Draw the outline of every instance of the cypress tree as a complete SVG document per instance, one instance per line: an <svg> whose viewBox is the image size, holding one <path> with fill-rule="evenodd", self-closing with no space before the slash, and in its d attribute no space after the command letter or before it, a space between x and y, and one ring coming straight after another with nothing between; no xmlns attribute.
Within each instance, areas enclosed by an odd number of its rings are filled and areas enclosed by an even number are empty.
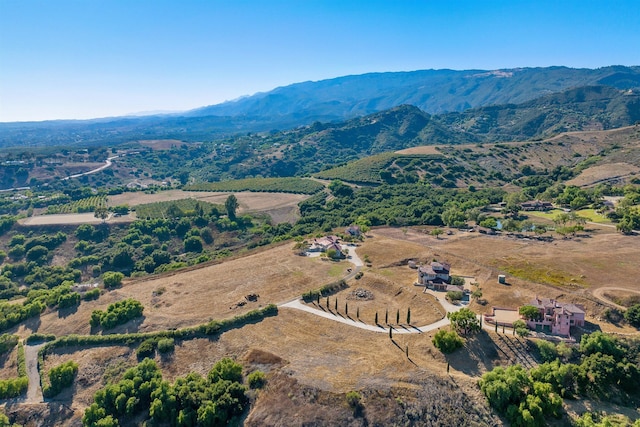
<svg viewBox="0 0 640 427"><path fill-rule="evenodd" d="M388 324L388 309L386 309L385 314L385 324Z"/></svg>
<svg viewBox="0 0 640 427"><path fill-rule="evenodd" d="M375 316L375 324L378 325L378 314L376 311Z"/></svg>
<svg viewBox="0 0 640 427"><path fill-rule="evenodd" d="M392 338L392 328L393 327L389 326L389 336L391 340Z"/></svg>
<svg viewBox="0 0 640 427"><path fill-rule="evenodd" d="M357 309L356 316L358 320L359 318L359 307L357 307Z"/></svg>
<svg viewBox="0 0 640 427"><path fill-rule="evenodd" d="M335 303L335 310L338 311L338 300L336 296Z"/></svg>
<svg viewBox="0 0 640 427"><path fill-rule="evenodd" d="M407 311L407 324L410 324L411 322L411 315L410 306Z"/></svg>
<svg viewBox="0 0 640 427"><path fill-rule="evenodd" d="M345 315L349 316L348 315L348 304L349 303L345 302Z"/></svg>
<svg viewBox="0 0 640 427"><path fill-rule="evenodd" d="M396 319L396 324L399 324L400 315L399 313L399 309L397 310Z"/></svg>

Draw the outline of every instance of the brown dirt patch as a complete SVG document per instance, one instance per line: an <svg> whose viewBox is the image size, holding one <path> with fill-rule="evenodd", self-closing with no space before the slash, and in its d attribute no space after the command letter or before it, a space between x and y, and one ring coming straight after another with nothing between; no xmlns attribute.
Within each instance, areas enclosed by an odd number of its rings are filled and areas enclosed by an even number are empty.
<svg viewBox="0 0 640 427"><path fill-rule="evenodd" d="M410 283L394 281L382 275L370 270L365 272L361 279L349 281L351 286L329 297L329 305L328 310L326 304L327 298L321 298L319 308L325 311L336 312L334 301L338 300L338 306L337 313L344 317L349 317L370 325L375 325L375 315L378 314L378 321L380 325L385 325L385 313L388 313L388 323L396 325L397 312L400 313L400 325L407 327L407 310L410 309L411 313L410 319L412 325L421 326L433 323L443 318L446 313L431 295L423 293L423 288L414 286ZM357 288L367 291L372 295L372 299L353 299L352 292ZM315 302L309 304L316 306ZM359 320L357 315L359 311Z"/></svg>
<svg viewBox="0 0 640 427"><path fill-rule="evenodd" d="M397 154L420 154L424 155L435 154L440 154L440 153L436 146L418 146L396 151Z"/></svg>
<svg viewBox="0 0 640 427"><path fill-rule="evenodd" d="M200 144L189 143L178 140L168 139L170 140L142 140L137 142L142 146L150 148L153 150L166 150L182 146L183 145L198 145Z"/></svg>

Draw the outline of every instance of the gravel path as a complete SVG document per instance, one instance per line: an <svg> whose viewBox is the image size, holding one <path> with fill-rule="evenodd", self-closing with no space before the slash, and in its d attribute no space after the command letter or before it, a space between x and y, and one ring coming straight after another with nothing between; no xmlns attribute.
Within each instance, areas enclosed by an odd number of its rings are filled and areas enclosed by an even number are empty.
<svg viewBox="0 0 640 427"><path fill-rule="evenodd" d="M24 403L43 403L44 401L40 381L40 377L38 367L38 352L44 343L36 345L31 345L25 344L24 348L25 350L25 359L27 371L27 375L29 380L27 394Z"/></svg>

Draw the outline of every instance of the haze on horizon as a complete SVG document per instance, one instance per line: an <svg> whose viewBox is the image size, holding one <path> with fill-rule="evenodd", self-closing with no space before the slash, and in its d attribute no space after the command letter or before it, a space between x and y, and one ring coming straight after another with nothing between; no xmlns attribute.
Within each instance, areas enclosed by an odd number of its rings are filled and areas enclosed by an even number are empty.
<svg viewBox="0 0 640 427"><path fill-rule="evenodd" d="M303 81L318 80L362 73L427 69L496 69L560 65L578 68L596 68L611 65L640 65L640 27L636 0L509 1L365 1L209 1L90 1L0 0L0 122L108 117L148 111L179 111L209 105Z"/></svg>

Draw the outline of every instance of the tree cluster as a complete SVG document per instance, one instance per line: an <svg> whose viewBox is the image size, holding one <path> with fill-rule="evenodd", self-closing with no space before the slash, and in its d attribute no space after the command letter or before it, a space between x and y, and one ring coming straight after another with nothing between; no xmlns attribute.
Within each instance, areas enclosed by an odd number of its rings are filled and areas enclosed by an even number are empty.
<svg viewBox="0 0 640 427"><path fill-rule="evenodd" d="M43 395L46 397L52 397L57 395L65 388L71 386L78 371L78 364L73 361L68 361L51 369L48 374L49 380L49 384L43 386Z"/></svg>
<svg viewBox="0 0 640 427"><path fill-rule="evenodd" d="M144 308L139 301L130 298L109 305L106 311L94 310L91 315L90 324L93 327L100 326L105 329L111 329L119 325L126 323L135 318L142 316Z"/></svg>
<svg viewBox="0 0 640 427"><path fill-rule="evenodd" d="M640 344L635 340L623 340L600 332L596 332L582 337L578 350L571 350L565 344L556 345L549 343L539 346L541 356L547 361L528 371L519 365L511 366L506 369L499 367L484 375L480 382L481 389L493 407L508 418L513 425L542 426L546 425L545 417L549 415L559 417L563 398L575 398L583 396L599 399L607 399L615 395L619 399L626 400L632 395L638 396L637 384L640 379Z"/></svg>
<svg viewBox="0 0 640 427"><path fill-rule="evenodd" d="M193 372L184 377L178 378L172 383L162 379L161 372L153 360L147 358L134 368L129 369L118 383L108 385L96 393L92 404L85 412L82 423L86 426L115 426L129 421L134 417L143 417L155 425L186 426L224 426L242 414L248 404L247 389L243 384L242 366L230 359L225 358L216 363L205 378Z"/></svg>

